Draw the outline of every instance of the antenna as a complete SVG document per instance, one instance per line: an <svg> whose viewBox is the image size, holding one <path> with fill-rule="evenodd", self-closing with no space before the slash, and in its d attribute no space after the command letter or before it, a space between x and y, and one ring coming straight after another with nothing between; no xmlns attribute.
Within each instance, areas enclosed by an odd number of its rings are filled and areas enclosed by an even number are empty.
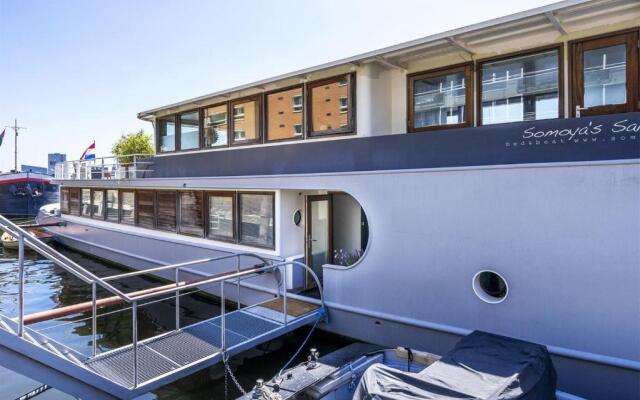
<svg viewBox="0 0 640 400"><path fill-rule="evenodd" d="M5 126L5 128L10 128L14 130L15 138L14 160L14 172L18 172L17 164L18 146L17 144L19 132L20 129L28 129L25 127L21 127L17 125L17 119L14 119L14 125L12 126Z"/></svg>

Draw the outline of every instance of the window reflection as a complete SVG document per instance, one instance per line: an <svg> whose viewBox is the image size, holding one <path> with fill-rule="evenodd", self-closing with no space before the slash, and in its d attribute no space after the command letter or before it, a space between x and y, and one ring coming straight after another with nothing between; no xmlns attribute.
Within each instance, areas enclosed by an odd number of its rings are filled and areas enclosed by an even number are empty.
<svg viewBox="0 0 640 400"><path fill-rule="evenodd" d="M174 151L176 143L175 137L176 131L175 126L175 122L173 117L169 118L161 119L158 120L159 138L159 148L160 152Z"/></svg>
<svg viewBox="0 0 640 400"><path fill-rule="evenodd" d="M92 214L94 218L100 218L100 219L104 218L104 191L100 190L93 190L92 209Z"/></svg>
<svg viewBox="0 0 640 400"><path fill-rule="evenodd" d="M91 214L91 193L90 189L81 189L81 215L84 216L90 216Z"/></svg>
<svg viewBox="0 0 640 400"><path fill-rule="evenodd" d="M106 220L113 221L117 222L118 220L119 207L118 200L118 190L106 190Z"/></svg>
<svg viewBox="0 0 640 400"><path fill-rule="evenodd" d="M135 222L135 192L121 192L121 223L133 225Z"/></svg>
<svg viewBox="0 0 640 400"><path fill-rule="evenodd" d="M240 195L240 242L246 244L255 245L265 247L274 247L274 234L273 195L269 194L252 194L244 193Z"/></svg>
<svg viewBox="0 0 640 400"><path fill-rule="evenodd" d="M310 89L311 105L311 129L313 133L330 133L334 131L344 132L349 130L349 117L351 104L350 97L350 83L348 79L343 77L316 85L312 85Z"/></svg>
<svg viewBox="0 0 640 400"><path fill-rule="evenodd" d="M233 239L234 235L234 223L233 219L234 207L233 208L234 199L232 195L210 195L208 203L209 215L209 225L208 236L212 238Z"/></svg>
<svg viewBox="0 0 640 400"><path fill-rule="evenodd" d="M232 106L234 134L233 138L234 142L248 142L257 140L259 131L259 106L257 100L250 100L236 103Z"/></svg>
<svg viewBox="0 0 640 400"><path fill-rule="evenodd" d="M521 121L529 121L542 119L555 118L559 117L559 84L558 51L554 50L547 52L488 63L482 64L482 121L483 125Z"/></svg>
<svg viewBox="0 0 640 400"><path fill-rule="evenodd" d="M299 137L302 133L302 127L303 115L302 117L303 106L302 87L292 89L267 95L267 136L268 140L276 140L289 139Z"/></svg>
<svg viewBox="0 0 640 400"><path fill-rule="evenodd" d="M413 85L413 104L414 128L421 128L433 126L439 126L465 123L466 93L465 72L459 72L451 74L421 78L414 80Z"/></svg>
<svg viewBox="0 0 640 400"><path fill-rule="evenodd" d="M195 111L180 115L180 149L183 150L195 149L199 148L199 111Z"/></svg>
<svg viewBox="0 0 640 400"><path fill-rule="evenodd" d="M204 146L207 147L226 146L228 142L228 132L227 104L217 106L208 108L204 110Z"/></svg>
<svg viewBox="0 0 640 400"><path fill-rule="evenodd" d="M618 104L623 104L627 102L626 78L626 46L623 44L585 51L583 56L584 66L584 107L590 107Z"/></svg>

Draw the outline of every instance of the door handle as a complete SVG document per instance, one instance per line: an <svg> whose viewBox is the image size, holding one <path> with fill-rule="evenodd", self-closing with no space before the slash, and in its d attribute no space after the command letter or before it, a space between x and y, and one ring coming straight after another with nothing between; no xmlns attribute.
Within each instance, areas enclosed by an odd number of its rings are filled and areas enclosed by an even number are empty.
<svg viewBox="0 0 640 400"><path fill-rule="evenodd" d="M579 105L576 105L575 112L576 118L580 118L581 116L581 111L584 111L590 109L587 107L583 107Z"/></svg>

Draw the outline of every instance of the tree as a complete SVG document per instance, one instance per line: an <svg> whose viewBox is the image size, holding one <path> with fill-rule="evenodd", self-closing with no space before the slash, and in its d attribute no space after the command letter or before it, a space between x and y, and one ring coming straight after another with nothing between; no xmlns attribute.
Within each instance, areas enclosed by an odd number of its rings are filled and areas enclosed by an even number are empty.
<svg viewBox="0 0 640 400"><path fill-rule="evenodd" d="M134 154L146 154L150 155L154 154L154 148L152 144L152 139L151 135L146 134L143 129L138 130L140 131L123 134L114 144L112 148L112 152L114 155L119 157L120 164L124 166L129 165L133 162L133 157L125 157Z"/></svg>

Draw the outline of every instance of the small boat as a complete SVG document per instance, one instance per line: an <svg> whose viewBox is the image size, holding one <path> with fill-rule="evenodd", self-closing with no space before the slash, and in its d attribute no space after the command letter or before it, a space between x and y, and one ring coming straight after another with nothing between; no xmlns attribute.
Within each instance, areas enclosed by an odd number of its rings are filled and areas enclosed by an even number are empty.
<svg viewBox="0 0 640 400"><path fill-rule="evenodd" d="M4 232L0 237L0 241L5 249L18 249L18 239L6 232ZM54 235L44 230L35 228L37 229L30 229L29 232L32 236L46 243L50 242ZM31 248L25 245L25 250L29 250Z"/></svg>

